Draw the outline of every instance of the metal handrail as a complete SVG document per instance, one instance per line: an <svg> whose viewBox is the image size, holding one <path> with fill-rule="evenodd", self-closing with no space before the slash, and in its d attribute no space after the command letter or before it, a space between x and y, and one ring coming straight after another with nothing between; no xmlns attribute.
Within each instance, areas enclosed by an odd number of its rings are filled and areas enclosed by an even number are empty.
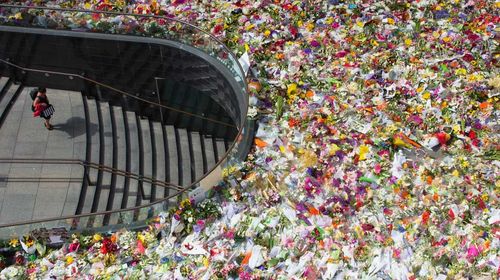
<svg viewBox="0 0 500 280"><path fill-rule="evenodd" d="M48 222L66 219L76 219L86 217L94 216L133 211L159 204L169 200L170 198L175 197L196 185L216 169L221 164L225 161L229 154L233 149L238 141L241 137L244 129L244 123L247 119L243 117L235 139L236 139L230 146L224 154L214 166L203 175L181 191L157 201L143 205L124 209L106 211L84 214L67 216L54 218L48 218L0 225L1 228ZM241 73L244 75L243 69L234 53L224 44L218 39L211 34L189 23L180 20L154 15L144 15L129 13L109 12L90 10L69 9L61 8L40 7L0 4L0 7L35 9L54 10L74 12L97 13L119 15L125 15L141 17L157 18L175 22L189 26L208 36L222 46L235 61ZM242 81L245 85L244 90L247 90L247 85L244 76ZM247 105L249 101L249 97L247 93L246 97ZM246 116L248 111L244 111L242 115Z"/></svg>
<svg viewBox="0 0 500 280"><path fill-rule="evenodd" d="M8 65L19 69L25 71L51 74L56 75L76 77L80 78L84 80L117 92L128 97L136 99L141 101L147 103L163 108L183 114L209 121L210 122L217 123L226 126L237 128L235 125L217 120L192 113L171 107L160 103L156 103L152 101L136 96L103 83L94 80L86 77L79 74L75 74L63 72L36 69L24 67L18 65L9 61L0 58L0 62L4 63Z"/></svg>
<svg viewBox="0 0 500 280"><path fill-rule="evenodd" d="M172 183L155 179L154 178L130 172L124 171L120 169L113 168L108 166L86 161L79 159L45 159L23 158L0 158L0 163L28 164L77 164L82 166L86 166L90 168L95 169L114 174L149 183L176 190L182 190L184 187Z"/></svg>

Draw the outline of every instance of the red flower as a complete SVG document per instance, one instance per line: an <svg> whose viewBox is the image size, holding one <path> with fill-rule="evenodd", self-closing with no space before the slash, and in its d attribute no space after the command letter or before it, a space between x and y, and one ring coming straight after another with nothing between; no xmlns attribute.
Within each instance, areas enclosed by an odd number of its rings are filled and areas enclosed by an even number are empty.
<svg viewBox="0 0 500 280"><path fill-rule="evenodd" d="M25 259L23 255L19 254L15 256L15 264L18 265L23 265L25 263Z"/></svg>
<svg viewBox="0 0 500 280"><path fill-rule="evenodd" d="M224 29L223 25L219 25L221 24L217 25L214 27L214 29L213 33L216 34L220 34L223 30Z"/></svg>
<svg viewBox="0 0 500 280"><path fill-rule="evenodd" d="M470 53L468 53L466 54L461 58L467 62L470 62L475 59L474 58Z"/></svg>
<svg viewBox="0 0 500 280"><path fill-rule="evenodd" d="M449 217L450 220L454 220L455 219L455 215L452 209L449 209L448 213Z"/></svg>
<svg viewBox="0 0 500 280"><path fill-rule="evenodd" d="M372 231L374 228L375 227L371 224L362 224L361 226L364 231Z"/></svg>
<svg viewBox="0 0 500 280"><path fill-rule="evenodd" d="M430 212L428 210L424 210L423 214L422 215L422 224L426 225L428 221L430 216Z"/></svg>
<svg viewBox="0 0 500 280"><path fill-rule="evenodd" d="M111 239L107 238L104 238L102 242L101 253L103 254L112 253L118 250L117 245L112 242Z"/></svg>
<svg viewBox="0 0 500 280"><path fill-rule="evenodd" d="M438 132L440 133L436 133L436 135L435 135L441 145L445 145L450 138L450 137L447 133L443 132Z"/></svg>
<svg viewBox="0 0 500 280"><path fill-rule="evenodd" d="M291 27L290 25L289 30L293 37L297 37L298 33L298 32L297 28L296 28L292 26Z"/></svg>
<svg viewBox="0 0 500 280"><path fill-rule="evenodd" d="M472 130L470 130L469 134L468 132L468 137L472 140L476 139L477 137L476 133Z"/></svg>
<svg viewBox="0 0 500 280"><path fill-rule="evenodd" d="M78 250L80 245L78 241L71 243L68 248L69 253L70 252L74 252Z"/></svg>

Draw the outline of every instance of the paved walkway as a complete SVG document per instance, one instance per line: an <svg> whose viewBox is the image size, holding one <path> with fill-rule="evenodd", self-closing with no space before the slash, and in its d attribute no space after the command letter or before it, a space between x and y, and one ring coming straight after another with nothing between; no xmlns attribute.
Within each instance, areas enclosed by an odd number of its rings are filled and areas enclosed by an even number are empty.
<svg viewBox="0 0 500 280"><path fill-rule="evenodd" d="M49 131L43 126L43 120L32 116L31 107L30 88L26 88L15 103L0 131L0 158L6 158L83 159L86 145L84 110L80 93L48 89L47 94L56 111L51 122L54 126L55 130ZM74 214L80 193L83 169L80 165L72 165L0 163L0 225L5 223ZM44 182L44 178L53 178L47 181L53 182Z"/></svg>

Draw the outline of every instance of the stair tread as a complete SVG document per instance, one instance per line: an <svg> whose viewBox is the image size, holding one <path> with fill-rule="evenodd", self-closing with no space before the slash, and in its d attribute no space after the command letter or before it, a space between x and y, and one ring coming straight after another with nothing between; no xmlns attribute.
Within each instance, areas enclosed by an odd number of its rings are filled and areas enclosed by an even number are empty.
<svg viewBox="0 0 500 280"><path fill-rule="evenodd" d="M112 130L111 117L109 108L109 104L106 102L100 102L100 106L102 117L103 124L104 140L104 165L112 167L113 151L113 134ZM111 173L107 172L103 172L103 178L102 185L109 185L111 182Z"/></svg>
<svg viewBox="0 0 500 280"><path fill-rule="evenodd" d="M215 157L215 156L212 139L213 138L204 136L203 139L203 140L205 144L205 154L207 162L207 170L209 170L214 166L217 161L217 160Z"/></svg>
<svg viewBox="0 0 500 280"><path fill-rule="evenodd" d="M124 171L126 170L126 145L125 128L123 116L122 108L118 106L113 106L113 113L115 118L116 126L116 132L117 154L117 169ZM120 209L123 196L123 190L121 193L115 191L115 196L113 202L113 209ZM125 180L123 176L116 175L116 189L123 189Z"/></svg>
<svg viewBox="0 0 500 280"><path fill-rule="evenodd" d="M155 139L157 168L156 169L156 179L162 181L166 181L165 162L165 158L162 127L160 122L153 122L153 131ZM156 199L163 198L164 196L164 187L158 187L157 185L156 192Z"/></svg>
<svg viewBox="0 0 500 280"><path fill-rule="evenodd" d="M4 94L4 96L2 97L0 97L1 98L0 105L0 116L3 114L6 108L10 102L15 93L19 87L18 85L12 84L11 85Z"/></svg>
<svg viewBox="0 0 500 280"><path fill-rule="evenodd" d="M0 90L5 86L9 78L7 77L0 77Z"/></svg>
<svg viewBox="0 0 500 280"><path fill-rule="evenodd" d="M89 118L88 123L90 124L91 144L91 156L88 162L99 163L100 146L99 133L99 123L98 119L96 101L92 99L87 99ZM98 171L95 169L90 169L89 176L92 182L95 182L97 179L97 175Z"/></svg>
<svg viewBox="0 0 500 280"><path fill-rule="evenodd" d="M220 138L216 138L216 142L218 158L217 160L220 160L224 155L224 154L226 151L224 140Z"/></svg>
<svg viewBox="0 0 500 280"><path fill-rule="evenodd" d="M165 127L167 139L166 140L168 144L168 150L169 156L168 160L170 165L170 183L176 184L177 185L179 184L178 171L178 159L175 136L175 129L173 126L167 125Z"/></svg>
<svg viewBox="0 0 500 280"><path fill-rule="evenodd" d="M182 168L182 186L184 187L188 186L191 182L191 169L189 149L189 145L187 133L189 133L184 129L177 129L179 137L179 141L182 161L181 164L180 168Z"/></svg>
<svg viewBox="0 0 500 280"><path fill-rule="evenodd" d="M192 143L192 147L194 159L195 169L195 179L198 179L202 177L204 173L203 156L202 152L203 153L201 145L201 138L200 133L196 132L191 132Z"/></svg>
<svg viewBox="0 0 500 280"><path fill-rule="evenodd" d="M143 175L146 177L151 178L153 177L152 163L153 159L153 153L149 123L149 119L140 119L140 124L141 131L140 131L142 139L143 145L143 149L142 154L143 152L144 166L144 171ZM143 188L146 196L151 196L151 184L147 182L143 182Z"/></svg>
<svg viewBox="0 0 500 280"><path fill-rule="evenodd" d="M130 168L131 166L130 172L134 174L139 174L139 145L137 125L136 120L135 113L130 111L126 111L128 126L129 126L130 144ZM134 179L130 179L129 193L138 193L138 181ZM136 197L132 195L129 195L127 204L127 208L135 206L136 201Z"/></svg>

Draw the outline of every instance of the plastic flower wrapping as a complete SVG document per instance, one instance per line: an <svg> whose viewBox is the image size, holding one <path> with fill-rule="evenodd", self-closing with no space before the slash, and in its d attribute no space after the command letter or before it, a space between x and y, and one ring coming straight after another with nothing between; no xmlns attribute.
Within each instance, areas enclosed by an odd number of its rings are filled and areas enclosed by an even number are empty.
<svg viewBox="0 0 500 280"><path fill-rule="evenodd" d="M224 169L224 180L216 187L212 198L197 205L185 200L177 209L154 218L148 229L140 232L120 231L108 235L74 236L62 249L43 252L23 250L18 263L1 270L0 279L32 278L129 279L495 279L500 275L499 142L499 8L499 1L442 1L430 0L408 1L188 1L26 1L27 3L162 15L188 21L212 33L239 55L247 54L251 60L250 71L255 78L249 83L251 115L259 124L254 147L245 162ZM127 17L105 18L67 13L62 16L75 28L145 31L156 36L175 36L155 23L139 23Z"/></svg>

